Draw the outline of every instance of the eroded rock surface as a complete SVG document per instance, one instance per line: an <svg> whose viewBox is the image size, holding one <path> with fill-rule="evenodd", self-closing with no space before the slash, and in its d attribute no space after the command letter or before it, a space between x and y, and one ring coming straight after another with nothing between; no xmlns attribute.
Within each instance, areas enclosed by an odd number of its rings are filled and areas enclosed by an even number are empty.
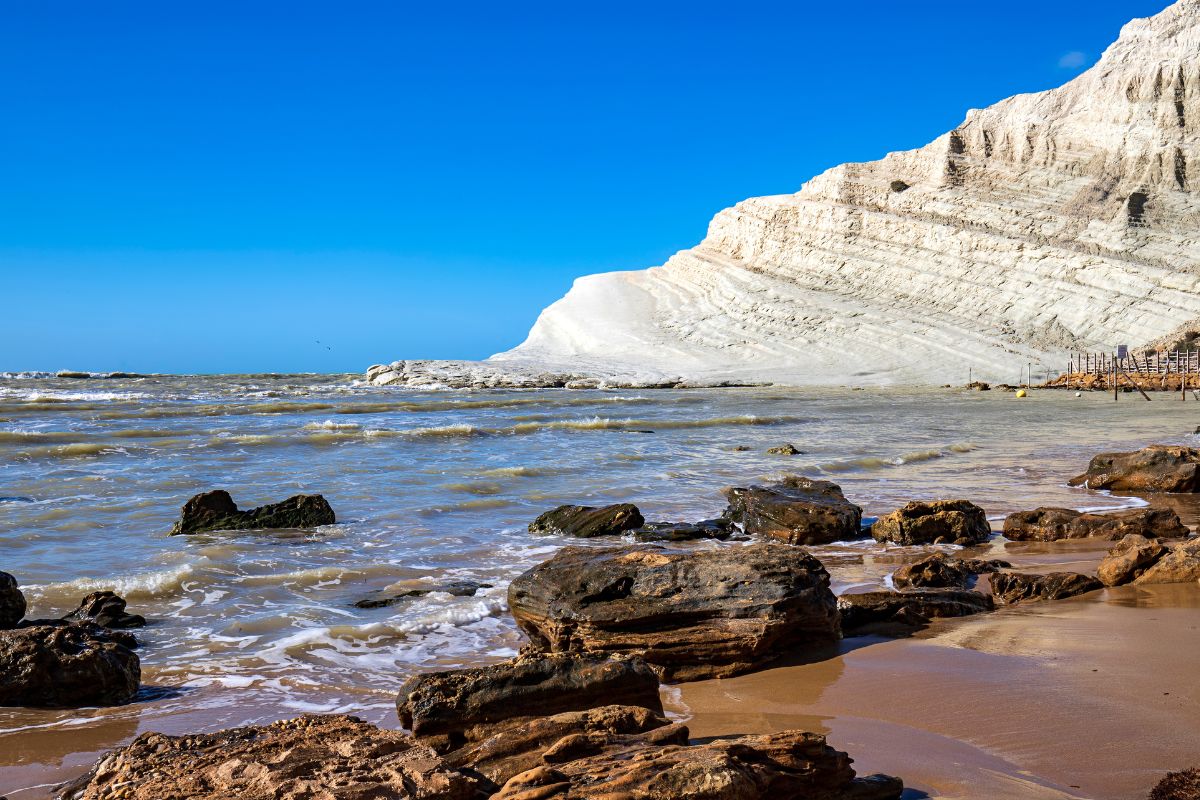
<svg viewBox="0 0 1200 800"><path fill-rule="evenodd" d="M599 508L586 506L564 505L542 514L528 526L529 532L558 534L584 538L619 535L642 526L645 520L636 506L628 503L611 505Z"/></svg>
<svg viewBox="0 0 1200 800"><path fill-rule="evenodd" d="M383 730L351 716L304 716L263 726L240 727L209 734L178 736L144 733L127 746L104 756L90 772L60 790L59 800L232 800L477 800L480 781L445 764L436 753L398 731Z"/></svg>
<svg viewBox="0 0 1200 800"><path fill-rule="evenodd" d="M939 500L930 502L914 501L887 515L881 517L871 526L871 534L876 541L907 545L942 543L951 543L963 545L983 543L991 534L984 510L966 500Z"/></svg>
<svg viewBox="0 0 1200 800"><path fill-rule="evenodd" d="M334 524L335 518L333 510L322 495L296 495L282 502L247 510L239 510L227 491L215 490L193 496L183 507L180 518L171 530L171 535L202 533L207 531L272 529L293 528L302 529Z"/></svg>
<svg viewBox="0 0 1200 800"><path fill-rule="evenodd" d="M1056 572L1044 574L1034 574L999 572L990 577L993 594L1008 605L1033 600L1058 600L1103 588L1103 584L1093 576L1069 572Z"/></svg>
<svg viewBox="0 0 1200 800"><path fill-rule="evenodd" d="M1200 490L1200 449L1166 445L1152 445L1137 451L1101 454L1093 457L1086 472L1070 480L1069 485L1098 489L1152 493L1194 493Z"/></svg>
<svg viewBox="0 0 1200 800"><path fill-rule="evenodd" d="M1003 531L1005 538L1016 541L1055 541L1067 539L1098 538L1116 541L1131 533L1153 538L1178 538L1188 536L1190 532L1173 509L1161 508L1140 508L1102 514L1082 512L1064 508L1043 507L1030 511L1016 512L1005 519Z"/></svg>
<svg viewBox="0 0 1200 800"><path fill-rule="evenodd" d="M509 587L509 607L520 628L530 637L533 649L554 652L599 651L638 654L662 673L664 680L680 681L733 675L761 667L784 652L833 641L838 633L836 601L829 587L829 575L819 561L802 549L773 542L712 550L688 551L649 546L598 549L566 547L553 558L519 576Z"/></svg>
<svg viewBox="0 0 1200 800"><path fill-rule="evenodd" d="M653 542L668 542L704 539L726 540L735 534L736 530L731 520L727 518L716 518L693 523L680 523L664 522L648 523L633 531L633 535L638 541Z"/></svg>
<svg viewBox="0 0 1200 800"><path fill-rule="evenodd" d="M1173 545L1133 580L1134 584L1176 583L1189 583L1200 580L1200 538Z"/></svg>
<svg viewBox="0 0 1200 800"><path fill-rule="evenodd" d="M1097 567L1097 577L1105 586L1116 586L1132 582L1167 553L1168 548L1158 541L1136 534L1131 534L1126 536L1113 547Z"/></svg>
<svg viewBox="0 0 1200 800"><path fill-rule="evenodd" d="M861 538L862 508L847 501L839 486L829 481L811 479L801 476L787 476L778 484L725 489L725 495L730 505L725 515L741 524L746 534L768 536L791 544L806 545L824 544L836 541Z"/></svg>
<svg viewBox="0 0 1200 800"><path fill-rule="evenodd" d="M111 632L94 624L51 621L47 625L34 621L25 627L0 631L0 706L69 707L118 705L130 702L138 691L140 680L140 660L129 646L131 636Z"/></svg>
<svg viewBox="0 0 1200 800"><path fill-rule="evenodd" d="M0 572L0 629L9 629L15 627L24 617L26 610L26 601L14 576L5 572Z"/></svg>
<svg viewBox="0 0 1200 800"><path fill-rule="evenodd" d="M997 560L963 560L951 558L943 553L934 553L918 561L900 567L892 575L893 584L897 589L920 588L964 588L974 575L992 572L1011 566L1008 562Z"/></svg>
<svg viewBox="0 0 1200 800"><path fill-rule="evenodd" d="M928 625L934 618L966 616L994 610L994 603L991 597L978 592L955 589L921 589L898 592L880 591L840 595L838 605L841 616L842 629L845 633L857 635L875 632L887 634L902 633Z"/></svg>
<svg viewBox="0 0 1200 800"><path fill-rule="evenodd" d="M489 584L463 580L465 581L452 581L425 588L415 588L393 593L381 592L373 596L357 601L354 605L359 608L371 609L388 607L402 603L409 599L423 597L433 593L444 593L459 597L466 597L475 596L479 590L493 587Z"/></svg>
<svg viewBox="0 0 1200 800"><path fill-rule="evenodd" d="M66 616L67 620L91 621L102 627L112 629L124 629L144 627L146 623L144 616L127 613L127 601L111 591L100 591L87 595L76 609Z"/></svg>

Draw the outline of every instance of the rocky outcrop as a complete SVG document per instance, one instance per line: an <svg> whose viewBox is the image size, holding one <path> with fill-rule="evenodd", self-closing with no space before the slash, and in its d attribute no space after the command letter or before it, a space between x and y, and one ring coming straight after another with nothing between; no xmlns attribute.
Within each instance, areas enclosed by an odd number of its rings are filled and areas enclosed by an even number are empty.
<svg viewBox="0 0 1200 800"><path fill-rule="evenodd" d="M480 741L533 718L615 704L644 707L656 712L663 711L658 691L659 679L642 659L623 657L612 658L598 653L578 654L558 653L525 655L496 665L421 674L408 679L398 692L397 707L400 722L418 737L426 738L441 751Z"/></svg>
<svg viewBox="0 0 1200 800"><path fill-rule="evenodd" d="M0 630L13 628L22 620L26 611L26 601L14 576L5 572L0 572Z"/></svg>
<svg viewBox="0 0 1200 800"><path fill-rule="evenodd" d="M678 725L635 736L581 735L564 738L542 755L543 765L515 776L494 796L495 800L573 800L584 798L636 798L640 800L767 800L810 798L814 800L899 800L904 787L899 779L879 775L858 779L847 755L828 746L822 735L797 731L714 740L705 744L687 745L687 729Z"/></svg>
<svg viewBox="0 0 1200 800"><path fill-rule="evenodd" d="M1158 541L1136 534L1131 534L1126 536L1111 549L1097 568L1097 577L1106 586L1116 586L1132 582L1167 553L1168 548Z"/></svg>
<svg viewBox="0 0 1200 800"><path fill-rule="evenodd" d="M954 559L940 552L930 555L918 561L902 566L893 573L892 578L893 585L898 589L917 588L965 588L971 577L978 574L994 572L1002 568L1010 567L1010 563L999 560L966 560Z"/></svg>
<svg viewBox="0 0 1200 800"><path fill-rule="evenodd" d="M652 545L604 549L569 547L511 582L508 605L519 627L530 637L532 649L555 653L591 651L637 654L655 667L665 680L682 681L733 675L759 668L784 653L835 640L838 634L836 601L829 587L829 575L819 561L801 549L775 543L697 551L672 550Z"/></svg>
<svg viewBox="0 0 1200 800"><path fill-rule="evenodd" d="M772 455L780 455L791 456L803 454L803 452L790 443L785 444L768 448L766 452Z"/></svg>
<svg viewBox="0 0 1200 800"><path fill-rule="evenodd" d="M989 538L991 531L983 509L965 500L939 500L930 502L914 501L887 515L880 517L871 527L871 534L876 541L907 545L946 543L965 545L982 543Z"/></svg>
<svg viewBox="0 0 1200 800"><path fill-rule="evenodd" d="M193 496L182 508L180 518L170 531L171 535L191 534L209 531L306 528L335 524L334 511L322 495L296 495L282 502L243 511L238 509L228 492L220 489Z"/></svg>
<svg viewBox="0 0 1200 800"><path fill-rule="evenodd" d="M954 589L921 589L900 592L878 591L840 595L837 601L843 632L854 636L869 633L900 634L927 626L934 618L967 616L994 610L992 597L977 592Z"/></svg>
<svg viewBox="0 0 1200 800"><path fill-rule="evenodd" d="M617 504L599 508L573 505L564 505L542 514L527 527L531 533L567 535L582 538L619 535L642 526L645 521L637 507L631 504Z"/></svg>
<svg viewBox="0 0 1200 800"><path fill-rule="evenodd" d="M1033 574L998 572L990 577L993 595L1006 604L1013 604L1033 600L1056 600L1070 597L1103 588L1103 584L1093 576L1068 572L1057 572L1045 574Z"/></svg>
<svg viewBox="0 0 1200 800"><path fill-rule="evenodd" d="M354 605L359 608L366 609L371 609L388 607L402 603L409 599L423 597L433 593L443 593L458 597L474 597L479 590L487 588L493 588L491 584L462 580L464 581L453 581L426 588L416 588L396 593L385 594L381 593L374 596L357 601Z"/></svg>
<svg viewBox="0 0 1200 800"><path fill-rule="evenodd" d="M716 214L702 243L649 270L612 272L577 279L567 295L543 311L520 347L482 362L448 364L404 362L371 370L377 383L539 384L539 374L560 373L557 385L646 384L767 381L785 385L958 384L970 368L981 381L1010 381L1025 367L1060 369L1067 350L1109 350L1113 341L1140 345L1185 331L1200 315L1200 249L1193 231L1200 214L1199 183L1200 78L1194 66L1200 3L1180 0L1152 18L1130 22L1095 65L1057 89L1013 96L987 108L970 110L962 122L920 149L891 153L878 161L837 165L791 194L749 199Z"/></svg>
<svg viewBox="0 0 1200 800"><path fill-rule="evenodd" d="M1035 510L1012 513L1006 518L1003 529L1004 537L1014 541L1055 541L1067 539L1096 538L1116 541L1131 533L1153 538L1160 537L1171 538L1188 536L1190 532L1174 510L1165 508L1140 508L1102 514L1081 512L1064 508L1041 507Z"/></svg>
<svg viewBox="0 0 1200 800"><path fill-rule="evenodd" d="M87 774L60 789L59 800L164 800L171 797L192 800L365 800L376 798L423 800L477 800L481 786L479 779L446 765L434 752L400 732L380 729L351 716L304 716L271 724L184 736L144 733L125 747L105 755Z"/></svg>
<svg viewBox="0 0 1200 800"><path fill-rule="evenodd" d="M1134 579L1132 583L1139 584L1190 583L1200 580L1200 539L1193 539L1172 546Z"/></svg>
<svg viewBox="0 0 1200 800"><path fill-rule="evenodd" d="M112 629L124 629L144 627L147 622L142 615L131 614L126 611L127 601L111 591L102 591L89 594L83 599L78 607L63 619L71 621L90 621L102 627Z"/></svg>
<svg viewBox="0 0 1200 800"><path fill-rule="evenodd" d="M1101 454L1093 457L1086 472L1070 480L1069 485L1099 489L1151 493L1194 493L1200 491L1200 449L1165 445L1152 445L1134 452Z"/></svg>
<svg viewBox="0 0 1200 800"><path fill-rule="evenodd" d="M633 531L634 539L645 542L672 542L704 539L727 540L737 532L731 519L721 517L693 523L680 523L664 522L648 523Z"/></svg>
<svg viewBox="0 0 1200 800"><path fill-rule="evenodd" d="M472 769L499 786L517 774L541 765L541 754L566 736L639 734L670 725L665 717L646 708L631 706L609 705L583 711L569 712L536 718L505 729L475 744L453 751L444 757L450 765Z"/></svg>
<svg viewBox="0 0 1200 800"><path fill-rule="evenodd" d="M118 705L130 702L138 691L140 679L140 661L130 647L131 639L127 634L113 633L94 624L33 621L28 626L0 632L0 706L69 707Z"/></svg>
<svg viewBox="0 0 1200 800"><path fill-rule="evenodd" d="M739 523L747 534L771 537L791 544L806 545L826 544L834 541L861 538L862 509L846 500L840 487L829 481L815 480L800 476L786 476L780 483L767 486L752 486L748 488L730 488L723 491L730 505L725 515Z"/></svg>

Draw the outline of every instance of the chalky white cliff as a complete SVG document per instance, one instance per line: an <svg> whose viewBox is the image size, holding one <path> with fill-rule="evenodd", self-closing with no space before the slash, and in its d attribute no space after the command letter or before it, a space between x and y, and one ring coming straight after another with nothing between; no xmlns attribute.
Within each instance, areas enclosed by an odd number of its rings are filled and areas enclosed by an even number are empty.
<svg viewBox="0 0 1200 800"><path fill-rule="evenodd" d="M920 149L890 154L876 162L835 166L793 194L749 199L716 214L702 243L648 270L592 275L578 279L567 295L543 311L524 344L481 362L403 361L371 368L373 382L415 385L624 385L750 383L851 385L961 383L969 376L1016 383L1023 368L1062 370L1070 350L1170 342L1200 320L1200 151L1200 0L1181 0L1154 17L1131 21L1094 66L1059 89L1011 97L985 110L972 110L961 125Z"/></svg>

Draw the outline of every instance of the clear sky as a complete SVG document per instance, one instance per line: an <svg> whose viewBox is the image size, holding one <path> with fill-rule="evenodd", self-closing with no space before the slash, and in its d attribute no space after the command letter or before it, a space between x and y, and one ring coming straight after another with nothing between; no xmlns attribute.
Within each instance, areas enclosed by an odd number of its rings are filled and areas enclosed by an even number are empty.
<svg viewBox="0 0 1200 800"><path fill-rule="evenodd" d="M563 294L578 274L651 266L700 240L713 213L747 196L787 193L827 167L921 145L959 123L966 112L1014 93L1055 87L1091 65L1128 19L1161 11L1167 0L1052 0L876 2L634 2L477 3L48 1L5 3L0 41L0 369L66 369L180 372L353 371L396 358L479 358L521 342L540 309Z"/></svg>

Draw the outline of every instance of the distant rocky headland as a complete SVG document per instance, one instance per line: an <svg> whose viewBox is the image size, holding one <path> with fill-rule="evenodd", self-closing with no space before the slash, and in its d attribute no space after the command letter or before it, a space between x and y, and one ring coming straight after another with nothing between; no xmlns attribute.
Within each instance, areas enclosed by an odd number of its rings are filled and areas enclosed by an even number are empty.
<svg viewBox="0 0 1200 800"><path fill-rule="evenodd" d="M1200 208L1197 133L1200 129L1200 0L1181 0L1154 17L1131 21L1094 66L1058 89L1011 97L983 110L971 110L962 124L918 150L891 153L877 162L842 164L807 182L796 194L752 198L716 214L702 243L648 270L591 275L578 279L567 295L542 312L524 344L480 362L403 361L371 368L373 383L422 386L673 386L769 383L788 385L960 384L969 373L989 381L1015 380L1025 365L1060 370L1068 350L1110 350L1118 344L1168 346L1200 326Z"/></svg>

